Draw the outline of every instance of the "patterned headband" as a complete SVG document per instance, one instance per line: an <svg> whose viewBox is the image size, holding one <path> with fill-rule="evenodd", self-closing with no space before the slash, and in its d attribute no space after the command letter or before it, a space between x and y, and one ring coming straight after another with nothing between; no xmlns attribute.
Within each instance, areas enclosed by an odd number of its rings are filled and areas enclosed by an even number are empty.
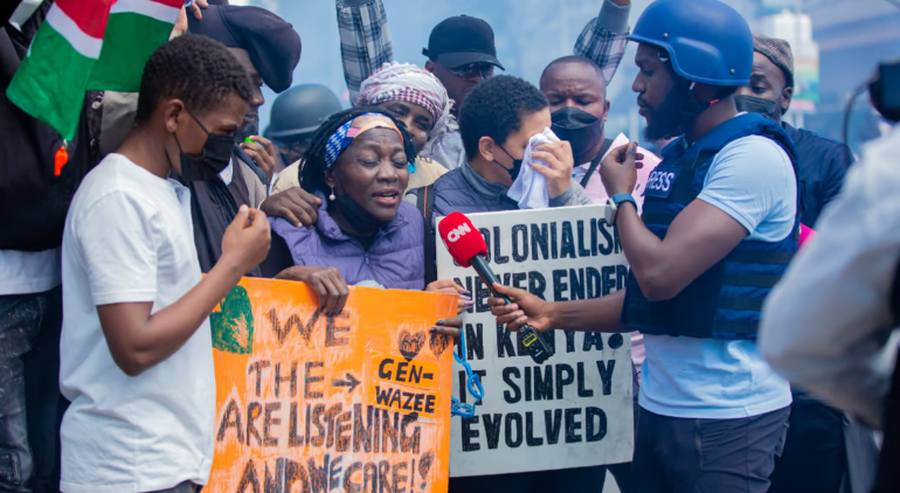
<svg viewBox="0 0 900 493"><path fill-rule="evenodd" d="M326 145L326 169L330 168L341 154L352 142L356 138L365 132L377 128L384 128L393 129L400 137L403 143L403 138L402 134L393 121L386 116L378 113L365 113L345 123L332 134L329 138Z"/></svg>

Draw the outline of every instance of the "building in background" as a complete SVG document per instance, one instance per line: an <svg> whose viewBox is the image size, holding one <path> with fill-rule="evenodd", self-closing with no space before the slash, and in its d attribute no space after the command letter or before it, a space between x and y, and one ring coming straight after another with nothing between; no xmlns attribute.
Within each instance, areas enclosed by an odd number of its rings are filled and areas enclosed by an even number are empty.
<svg viewBox="0 0 900 493"><path fill-rule="evenodd" d="M900 57L900 3L895 0L807 0L802 3L803 12L811 18L813 30L813 38L820 48L819 106L815 114L808 117L805 123L806 127L836 139L842 139L843 115L848 99L859 86L866 83L880 61ZM883 123L870 106L867 96L860 99L853 114L850 130L850 145L858 153L860 143L879 137L885 129Z"/></svg>
<svg viewBox="0 0 900 493"><path fill-rule="evenodd" d="M795 83L793 99L790 110L785 118L789 123L797 127L805 127L805 116L816 113L819 101L819 46L813 39L813 30L811 18L807 14L793 12L789 10L783 10L778 13L757 18L753 25L754 33L763 34L774 37L784 39L791 45L794 58L794 79Z"/></svg>

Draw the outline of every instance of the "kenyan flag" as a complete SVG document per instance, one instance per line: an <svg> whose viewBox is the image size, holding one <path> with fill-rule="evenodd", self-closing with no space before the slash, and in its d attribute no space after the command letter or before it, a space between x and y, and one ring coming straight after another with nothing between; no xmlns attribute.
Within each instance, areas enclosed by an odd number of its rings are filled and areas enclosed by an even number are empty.
<svg viewBox="0 0 900 493"><path fill-rule="evenodd" d="M167 41L184 0L56 0L30 46L29 50L7 90L7 97L26 112L57 130L68 141L74 137L85 91L89 90L138 91L144 65L156 48Z"/></svg>

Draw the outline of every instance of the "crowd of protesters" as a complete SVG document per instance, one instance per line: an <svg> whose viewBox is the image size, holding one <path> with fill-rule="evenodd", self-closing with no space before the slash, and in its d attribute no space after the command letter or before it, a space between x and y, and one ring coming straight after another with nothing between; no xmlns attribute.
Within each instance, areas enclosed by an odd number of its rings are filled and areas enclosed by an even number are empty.
<svg viewBox="0 0 900 493"><path fill-rule="evenodd" d="M874 145L858 165L845 145L783 122L794 92L792 47L783 40L755 34L736 10L716 0L655 0L630 27L630 0L603 0L569 52L548 64L537 85L503 73L489 22L462 14L435 25L418 64L394 61L386 10L381 0L336 0L342 62L352 104L348 110L326 86L293 83L302 43L292 26L266 9L195 0L187 4L169 42L159 47L144 67L139 93L88 92L75 140L67 141L2 97L0 101L0 476L0 492L197 492L208 480L213 457L214 381L209 314L243 276L303 281L311 287L324 314L341 313L352 285L458 294L460 313L473 307L471 292L436 274L435 219L453 212L476 213L598 204L608 205L630 268L625 290L593 300L550 303L519 289L497 286L512 302L491 298L492 312L509 329L629 332L632 340L635 430L633 463L571 469L450 479L450 492L600 492L609 472L622 492L756 492L863 493L874 484L879 451L873 431L889 425L882 409L894 364L897 305L890 296L900 245L892 199L897 133ZM604 129L610 106L606 94L629 41L637 44L633 85L648 140L669 142L658 155ZM53 2L26 0L0 12L0 88L5 90ZM266 133L258 129L263 83L278 94ZM70 157L62 175L49 178L60 145ZM457 336L462 320L438 321L434 333Z"/></svg>

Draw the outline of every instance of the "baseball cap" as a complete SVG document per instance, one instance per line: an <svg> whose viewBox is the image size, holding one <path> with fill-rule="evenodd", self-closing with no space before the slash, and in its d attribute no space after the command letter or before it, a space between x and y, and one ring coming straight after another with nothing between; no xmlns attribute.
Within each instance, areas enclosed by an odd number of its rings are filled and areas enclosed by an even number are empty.
<svg viewBox="0 0 900 493"><path fill-rule="evenodd" d="M497 58L493 31L489 24L483 20L478 18L461 15L446 19L438 24L432 31L429 38L428 48L423 49L423 55L427 56L432 60L440 61L446 68L452 69L479 62L489 63L505 70Z"/></svg>

